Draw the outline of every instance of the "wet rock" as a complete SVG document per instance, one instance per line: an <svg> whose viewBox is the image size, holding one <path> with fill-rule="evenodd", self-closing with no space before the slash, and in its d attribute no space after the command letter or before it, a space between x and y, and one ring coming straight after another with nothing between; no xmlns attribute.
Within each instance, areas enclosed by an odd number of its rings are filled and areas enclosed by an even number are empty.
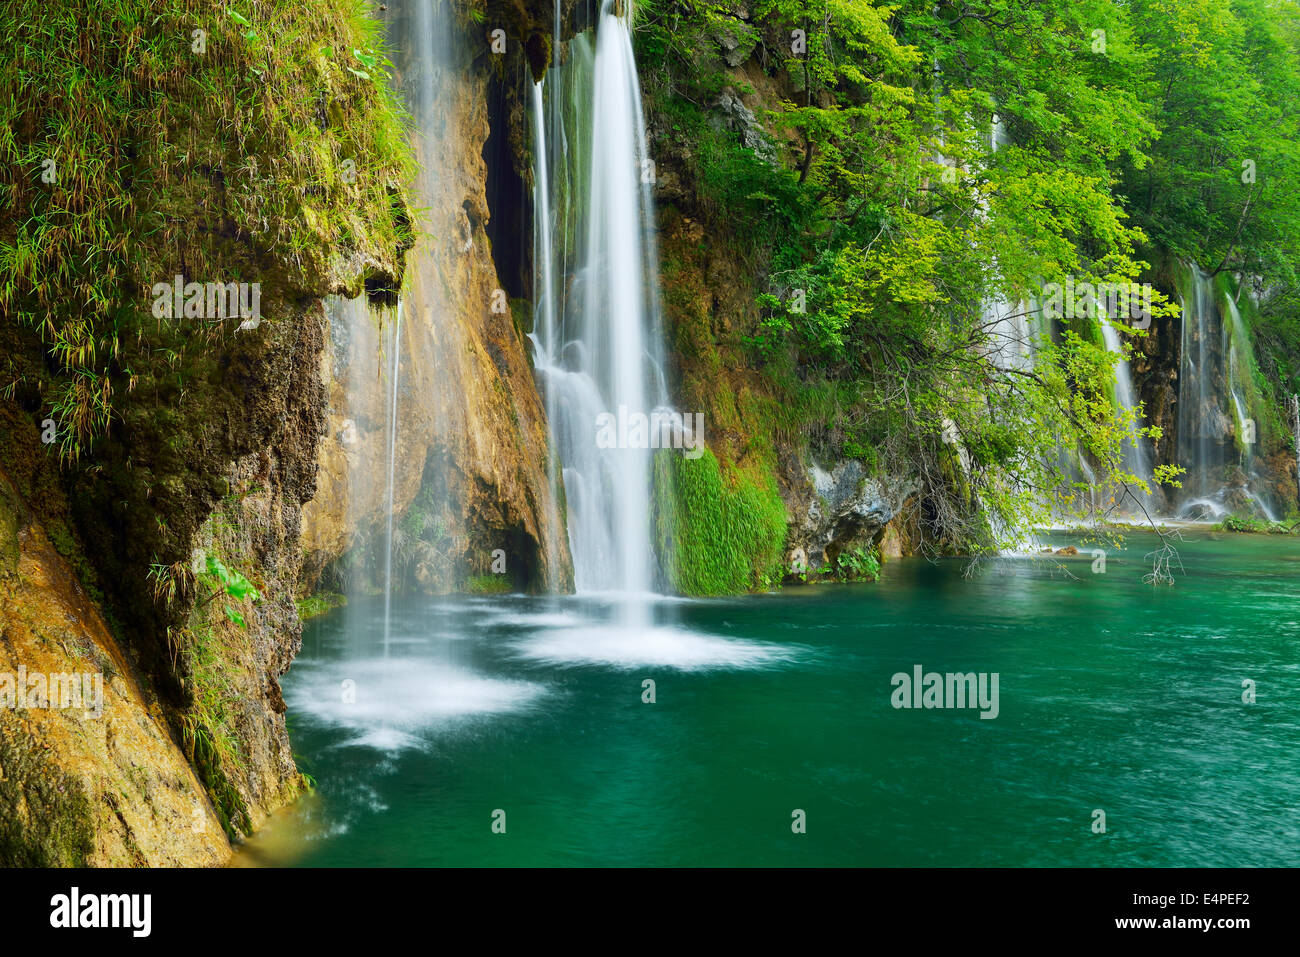
<svg viewBox="0 0 1300 957"><path fill-rule="evenodd" d="M448 78L458 90L429 127L443 130L440 136L417 138L418 159L425 170L437 171L418 182L418 204L424 207L426 237L409 253L409 267L417 278L403 303L393 503L398 534L394 574L405 586L425 592L449 592L463 587L466 576L487 574L493 550L503 549L515 588L571 590L572 567L548 468L549 432L524 337L532 318L528 304L514 297L505 313L491 311L496 293L510 286L489 239L488 167L483 154L489 138L489 72L486 67ZM318 491L303 513L304 579L309 589L324 578L330 590L382 587L373 572L351 566L344 555L383 551L387 520L388 374L379 368L381 349L372 324L330 315L328 349L318 372L328 391L328 423L320 449ZM549 26L550 8L535 4L535 12ZM523 122L522 111L508 121Z"/></svg>
<svg viewBox="0 0 1300 957"><path fill-rule="evenodd" d="M126 654L40 526L32 524L23 538L16 580L0 592L0 674L76 676L80 702L58 694L53 707L23 707L16 699L0 709L0 866L214 866L225 862L231 848L201 783L172 737L162 712L139 681ZM41 702L51 700L48 686Z"/></svg>
<svg viewBox="0 0 1300 957"><path fill-rule="evenodd" d="M880 478L868 475L859 460L841 461L828 471L815 464L806 469L801 483L785 499L790 521L787 534L787 551L802 549L810 570L816 570L846 549L875 544L885 555L910 553L911 534L905 529L890 526L902 516L904 503L917 492L916 480Z"/></svg>

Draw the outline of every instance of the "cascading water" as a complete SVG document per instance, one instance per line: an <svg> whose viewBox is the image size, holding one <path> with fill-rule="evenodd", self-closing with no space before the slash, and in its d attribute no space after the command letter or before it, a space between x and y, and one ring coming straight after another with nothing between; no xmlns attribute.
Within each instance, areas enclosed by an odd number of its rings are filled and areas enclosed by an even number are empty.
<svg viewBox="0 0 1300 957"><path fill-rule="evenodd" d="M384 594L384 654L389 655L391 627L392 579L394 500L398 399L398 382L400 366L402 311L402 304L399 298L395 322L391 327L389 346L391 353L388 414L387 477L386 502L386 540Z"/></svg>
<svg viewBox="0 0 1300 957"><path fill-rule="evenodd" d="M332 378L342 386L342 411L346 416L336 437L347 462L341 493L347 504L349 526L360 529L370 528L378 514L386 532L384 568L378 570L367 563L365 551L354 552L342 572L340 584L348 594L350 617L355 603L373 592L382 571L385 602L384 634L387 638L391 601L395 444L397 409L397 374L399 363L398 327L392 316L370 305L363 295L353 299L331 296L324 301L329 322ZM377 461L387 463L383 474L376 467ZM371 649L357 648L357 654L370 654ZM360 627L350 629L350 633L360 634Z"/></svg>
<svg viewBox="0 0 1300 957"><path fill-rule="evenodd" d="M1186 471L1178 513L1181 518L1216 519L1233 512L1253 512L1272 521L1274 515L1264 495L1258 491L1259 477L1254 473L1253 448L1255 424L1250 418L1248 400L1249 369L1244 360L1250 353L1248 340L1235 301L1217 291L1212 277L1192 265L1184 273L1181 292L1182 323L1178 402L1178 460Z"/></svg>
<svg viewBox="0 0 1300 957"><path fill-rule="evenodd" d="M1268 522L1276 521L1276 517L1265 496L1254 490L1260 483L1255 468L1254 450L1256 425L1249 415L1246 389L1251 372L1246 358L1251 352L1248 336L1236 302L1232 297L1223 297L1228 319L1223 323L1223 339L1227 365L1227 387L1233 401L1241 467L1245 481L1241 492Z"/></svg>
<svg viewBox="0 0 1300 957"><path fill-rule="evenodd" d="M982 304L982 322L991 339L990 358L997 367L1004 370L1032 370L1035 331L1031 322L1031 311L1022 304L1008 302L1002 295L995 295ZM990 124L990 152L996 154L999 148L1010 143L1003 121L995 113ZM988 210L981 200L981 214L986 215Z"/></svg>
<svg viewBox="0 0 1300 957"><path fill-rule="evenodd" d="M648 592L654 584L654 558L651 544L652 462L648 435L639 435L628 424L666 406L667 396L662 371L652 195L653 166L648 157L638 81L627 14L616 14L614 0L605 0L598 23L594 54L584 36L569 43L567 62L558 72L559 92L533 88L536 206L535 266L538 303L535 364L563 469L570 543L578 591ZM618 447L600 448L596 432L604 414L617 421ZM641 618L637 602L629 602L629 614Z"/></svg>
<svg viewBox="0 0 1300 957"><path fill-rule="evenodd" d="M1293 435L1293 445L1297 467L1297 474L1300 475L1300 394L1293 394L1290 398L1288 405L1290 421Z"/></svg>
<svg viewBox="0 0 1300 957"><path fill-rule="evenodd" d="M1115 399L1125 415L1125 421L1135 430L1142 427L1142 421L1138 413L1130 366L1119 334L1110 320L1103 319L1101 323L1103 338L1106 350L1118 356L1115 365ZM1128 506L1141 506L1137 510L1151 514L1157 502L1156 487L1144 437L1136 434L1124 442L1122 452L1125 471L1145 480L1152 489L1149 494L1134 488L1128 492L1129 501L1120 503L1120 511L1133 510Z"/></svg>
<svg viewBox="0 0 1300 957"><path fill-rule="evenodd" d="M555 282L557 268L553 237L555 226L551 211L549 168L552 164L548 141L543 85L539 82L532 85L531 98L535 152L541 159L534 163L534 266L533 297L535 305L534 326L548 342L552 340L557 324ZM558 563L559 543L555 539L560 526L558 519L558 503L560 496L559 464L554 455L548 458L548 480L552 489L551 502L554 513L548 527L552 530L544 543L552 565ZM548 421L555 422L557 409L553 392L545 396Z"/></svg>
<svg viewBox="0 0 1300 957"><path fill-rule="evenodd" d="M1178 448L1180 463L1187 472L1183 480L1184 497L1183 510L1198 503L1214 507L1206 496L1207 474L1211 462L1209 425L1215 418L1209 411L1218 409L1209 400L1210 380L1210 338L1206 330L1212 308L1212 288L1205 274L1193 268L1190 277L1189 287L1182 295L1182 322L1181 326L1178 419Z"/></svg>

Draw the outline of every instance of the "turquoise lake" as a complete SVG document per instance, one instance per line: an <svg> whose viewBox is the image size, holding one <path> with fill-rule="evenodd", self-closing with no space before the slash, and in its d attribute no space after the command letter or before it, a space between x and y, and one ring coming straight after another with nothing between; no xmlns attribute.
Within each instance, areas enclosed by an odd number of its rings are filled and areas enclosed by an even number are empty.
<svg viewBox="0 0 1300 957"><path fill-rule="evenodd" d="M359 601L307 624L302 653L283 680L295 755L317 784L315 793L277 816L237 854L236 864L294 866L856 866L1295 866L1300 853L1300 540L1187 530L1178 546L1183 570L1172 588L1142 583L1152 535L1137 535L1095 575L1088 553L1058 562L1025 557L997 560L967 578L962 560L887 562L880 583L789 588L775 594L722 600L655 600L652 625L631 632L616 624L618 599L525 597L395 599L389 648L383 649L383 600ZM982 720L978 708L899 709L891 703L893 675L923 671L998 674L998 717ZM1060 532L1045 539L1057 546L1075 540ZM1093 832L1098 809L1105 814L1105 833Z"/></svg>

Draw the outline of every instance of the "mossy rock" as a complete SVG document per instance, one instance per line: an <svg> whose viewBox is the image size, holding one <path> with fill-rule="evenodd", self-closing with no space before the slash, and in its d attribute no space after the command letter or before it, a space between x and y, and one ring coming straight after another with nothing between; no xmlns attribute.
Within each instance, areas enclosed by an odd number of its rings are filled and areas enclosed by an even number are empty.
<svg viewBox="0 0 1300 957"><path fill-rule="evenodd" d="M18 722L10 712L0 711L0 867L83 867L94 849L92 808L81 783L49 763L38 742L18 727Z"/></svg>
<svg viewBox="0 0 1300 957"><path fill-rule="evenodd" d="M0 580L16 575L20 556L20 548L18 534L23 524L22 517L26 509L16 491L4 476L0 473Z"/></svg>
<svg viewBox="0 0 1300 957"><path fill-rule="evenodd" d="M670 586L682 593L696 596L730 594L765 589L781 579L786 523L785 508L770 472L721 466L713 452L706 450L694 460L675 452L660 452L655 462L657 488L656 537Z"/></svg>

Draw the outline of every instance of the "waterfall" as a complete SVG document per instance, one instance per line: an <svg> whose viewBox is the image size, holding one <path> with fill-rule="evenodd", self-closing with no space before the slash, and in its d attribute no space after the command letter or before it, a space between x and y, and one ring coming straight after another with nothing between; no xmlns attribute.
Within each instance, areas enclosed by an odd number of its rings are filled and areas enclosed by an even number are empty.
<svg viewBox="0 0 1300 957"><path fill-rule="evenodd" d="M1138 414L1130 366L1120 335L1110 319L1100 319L1104 343L1107 351L1117 355L1115 366L1115 396L1117 404L1124 413L1125 423L1135 430L1141 427L1141 418ZM1152 489L1151 494L1134 489L1128 493L1134 504L1150 514L1156 501L1154 477L1144 437L1135 433L1130 439L1125 441L1122 448L1124 470L1148 482Z"/></svg>
<svg viewBox="0 0 1300 957"><path fill-rule="evenodd" d="M389 346L392 354L389 381L388 427L386 509L386 544L384 590L384 650L386 657L389 652L391 619L393 535L398 393L402 312L402 303L399 297L395 324L393 323Z"/></svg>
<svg viewBox="0 0 1300 957"><path fill-rule="evenodd" d="M1034 330L1030 321L1030 310L1022 303L1010 303L999 293L983 302L981 310L984 328L988 330L992 343L989 355L995 366L1003 370L1027 370L1033 368ZM990 152L995 153L1010 142L1000 117L994 113L990 126ZM987 202L981 198L979 206L981 216L987 216ZM992 265L997 268L996 260Z"/></svg>
<svg viewBox="0 0 1300 957"><path fill-rule="evenodd" d="M1183 479L1184 493L1178 512L1181 518L1216 519L1235 512L1253 513L1271 521L1275 517L1265 495L1254 487L1261 484L1254 470L1253 447L1256 425L1249 417L1250 379L1250 343L1234 299L1217 291L1212 277L1193 265L1185 267L1181 292L1182 320L1178 400L1178 463L1187 471Z"/></svg>
<svg viewBox="0 0 1300 957"><path fill-rule="evenodd" d="M346 523L363 538L371 528L377 544L379 525L387 529L383 586L385 593L385 632L387 627L391 572L394 468L398 354L396 328L390 317L368 303L364 294L351 299L335 296L326 297L324 305L329 327L331 377L339 388L331 394L331 414L336 429L334 435L346 466L335 478L342 486L336 493L346 504ZM369 549L351 550L347 563L341 570L339 585L349 598L346 614L352 619L359 598L374 593L381 572L368 559ZM362 622L348 631L361 635ZM369 653L369 649L358 648L359 655ZM381 474L378 463L388 464Z"/></svg>
<svg viewBox="0 0 1300 957"><path fill-rule="evenodd" d="M548 147L547 124L543 85L539 82L532 85L531 98L535 155L542 158L534 162L534 270L533 285L535 344L540 340L552 342L555 334L557 305L555 292L556 264L553 236L555 225L551 212L550 179L551 153ZM548 480L552 491L550 507L552 511L550 526L544 545L553 568L558 565L559 544L556 539L560 526L558 511L561 487L557 458L553 455L548 458ZM556 421L558 409L554 390L544 396L548 421Z"/></svg>
<svg viewBox="0 0 1300 957"><path fill-rule="evenodd" d="M1278 520L1264 495L1252 486L1261 484L1255 469L1254 447L1257 440L1256 425L1250 417L1246 390L1250 384L1252 347L1235 299L1225 295L1224 302L1228 320L1222 325L1227 367L1227 388L1233 400L1241 467L1245 481L1241 492L1266 520L1272 522Z"/></svg>
<svg viewBox="0 0 1300 957"><path fill-rule="evenodd" d="M650 535L652 492L650 437L626 426L666 406L667 397L662 370L652 195L653 165L649 159L629 19L616 13L614 0L604 0L593 51L584 36L569 43L567 62L532 92L535 190L535 290L538 300L534 335L535 365L562 466L571 552L578 591L648 592L654 585L654 560ZM617 448L596 440L601 422L617 422Z"/></svg>

